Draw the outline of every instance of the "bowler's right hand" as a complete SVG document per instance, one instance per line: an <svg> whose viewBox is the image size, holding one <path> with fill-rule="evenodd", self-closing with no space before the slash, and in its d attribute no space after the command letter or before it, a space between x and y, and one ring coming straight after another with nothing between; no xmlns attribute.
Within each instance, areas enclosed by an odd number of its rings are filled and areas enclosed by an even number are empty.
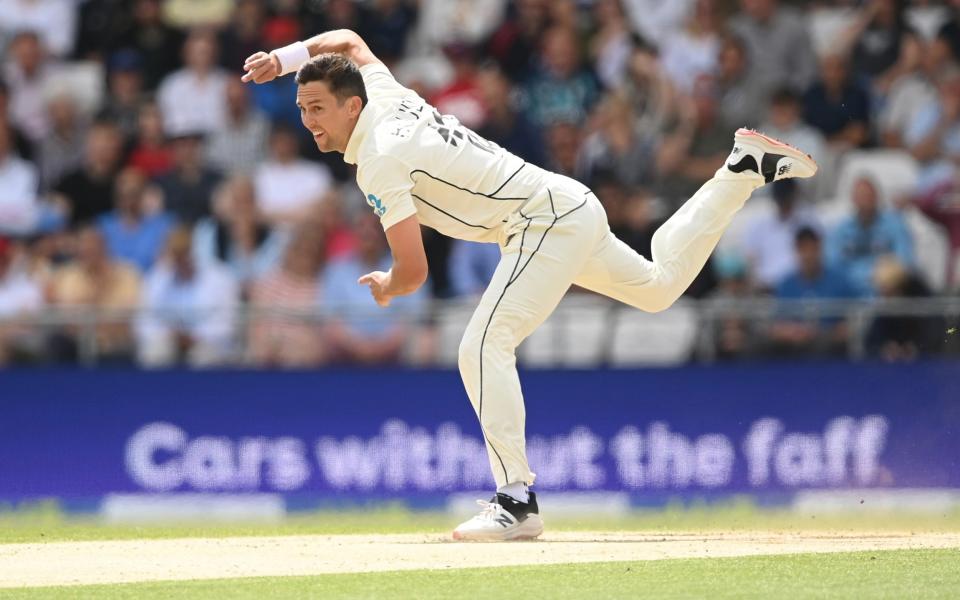
<svg viewBox="0 0 960 600"><path fill-rule="evenodd" d="M252 81L258 84L266 83L273 80L281 74L281 66L278 57L274 54L260 51L247 58L243 67L245 73L242 77L242 82L248 82Z"/></svg>

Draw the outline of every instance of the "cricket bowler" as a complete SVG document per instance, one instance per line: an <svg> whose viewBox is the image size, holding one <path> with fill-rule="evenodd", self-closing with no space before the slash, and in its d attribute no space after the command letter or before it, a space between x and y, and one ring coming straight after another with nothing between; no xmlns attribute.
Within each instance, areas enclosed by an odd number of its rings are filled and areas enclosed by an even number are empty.
<svg viewBox="0 0 960 600"><path fill-rule="evenodd" d="M700 271L733 217L755 189L779 179L813 177L818 165L805 153L745 128L735 132L732 152L723 166L653 235L651 260L638 254L611 233L603 207L595 195L580 182L530 164L461 125L455 117L441 114L414 92L400 85L355 32L338 29L268 52L258 52L245 60L243 82L264 83L294 71L298 86L296 100L304 124L321 152L341 152L347 163L356 165L357 184L382 224L393 258L391 270L371 272L359 279L380 306L387 306L393 297L412 293L427 281L428 269L419 226L425 225L453 238L499 244L502 258L467 327L459 349L459 371L481 427L497 489L492 501L481 501L480 513L453 530L456 540L507 540L535 538L544 531L535 493L528 490L535 480L525 453L525 412L514 349L550 315L572 283L645 311L656 312L672 306Z"/></svg>

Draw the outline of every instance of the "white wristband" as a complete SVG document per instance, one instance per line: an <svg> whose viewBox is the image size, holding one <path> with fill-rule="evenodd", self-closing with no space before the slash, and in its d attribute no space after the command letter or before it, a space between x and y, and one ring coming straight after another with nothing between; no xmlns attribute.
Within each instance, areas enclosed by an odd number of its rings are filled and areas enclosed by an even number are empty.
<svg viewBox="0 0 960 600"><path fill-rule="evenodd" d="M294 43L272 51L272 54L276 55L281 65L281 75L285 75L297 71L301 65L310 60L310 54L306 45L303 42L299 41Z"/></svg>

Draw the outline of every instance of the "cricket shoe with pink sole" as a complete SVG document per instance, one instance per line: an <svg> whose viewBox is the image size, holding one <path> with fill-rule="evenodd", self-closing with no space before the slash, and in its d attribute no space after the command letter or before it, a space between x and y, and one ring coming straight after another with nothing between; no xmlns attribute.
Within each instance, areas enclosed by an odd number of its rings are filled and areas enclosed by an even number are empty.
<svg viewBox="0 0 960 600"><path fill-rule="evenodd" d="M789 178L810 178L817 172L817 164L809 155L794 147L750 129L741 128L735 134L735 144L733 150L726 163L726 167L731 171L737 173L752 171L764 177L766 183Z"/></svg>
<svg viewBox="0 0 960 600"><path fill-rule="evenodd" d="M478 500L478 504L482 507L480 513L458 526L453 532L453 539L461 541L503 541L533 539L543 532L543 523L540 517L535 493L530 492L528 503L520 502L507 495L499 493L490 501Z"/></svg>

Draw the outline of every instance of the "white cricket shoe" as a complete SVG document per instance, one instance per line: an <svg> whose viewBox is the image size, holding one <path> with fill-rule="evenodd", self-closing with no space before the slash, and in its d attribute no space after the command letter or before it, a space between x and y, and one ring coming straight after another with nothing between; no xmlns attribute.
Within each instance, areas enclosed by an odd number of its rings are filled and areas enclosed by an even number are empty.
<svg viewBox="0 0 960 600"><path fill-rule="evenodd" d="M726 167L731 171L737 173L752 171L763 176L767 184L785 178L810 178L817 172L817 164L809 155L796 148L752 130L741 128L735 134L735 144L733 150L726 163Z"/></svg>
<svg viewBox="0 0 960 600"><path fill-rule="evenodd" d="M499 493L490 501L477 500L482 509L480 513L457 527L453 532L453 539L463 541L500 541L534 539L543 532L543 523L540 517L535 493L529 491L529 503L522 503L504 494Z"/></svg>

